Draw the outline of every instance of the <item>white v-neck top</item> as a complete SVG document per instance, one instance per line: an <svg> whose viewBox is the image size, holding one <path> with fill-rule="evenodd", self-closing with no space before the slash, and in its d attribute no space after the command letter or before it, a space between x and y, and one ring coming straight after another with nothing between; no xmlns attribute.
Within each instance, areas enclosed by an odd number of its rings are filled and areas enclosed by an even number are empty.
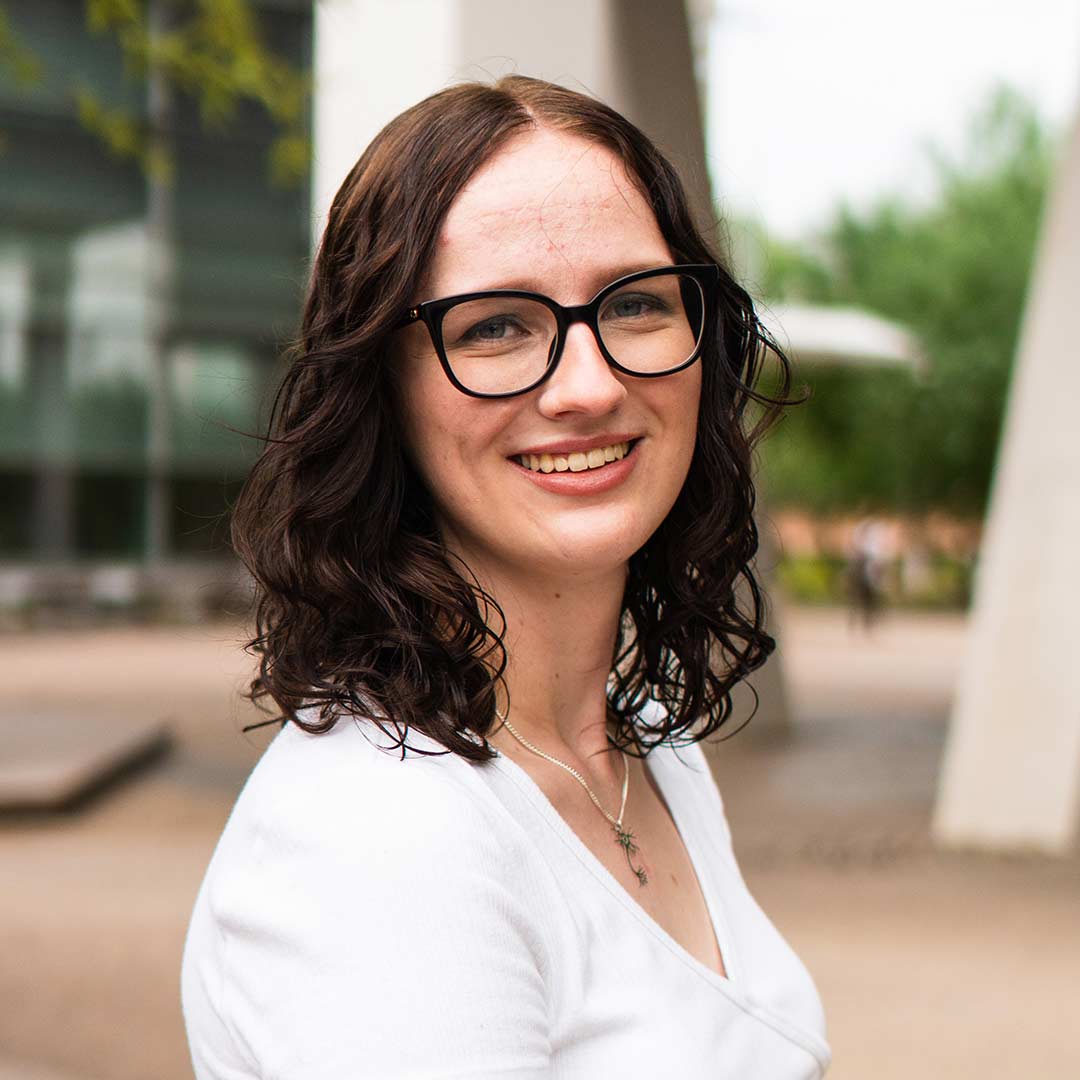
<svg viewBox="0 0 1080 1080"><path fill-rule="evenodd" d="M699 746L655 749L646 760L687 848L712 917L727 978L698 961L654 921L574 833L525 771L504 755L486 764L386 749L392 741L369 723L345 720L326 735L312 736L289 724L268 748L242 791L210 864L195 906L184 954L182 984L184 1012L197 1080L355 1080L366 1077L596 1080L637 1078L807 1080L823 1076L830 1060L820 999L807 971L749 894L735 862L721 799ZM442 750L432 739L410 731L407 742L420 750Z"/></svg>

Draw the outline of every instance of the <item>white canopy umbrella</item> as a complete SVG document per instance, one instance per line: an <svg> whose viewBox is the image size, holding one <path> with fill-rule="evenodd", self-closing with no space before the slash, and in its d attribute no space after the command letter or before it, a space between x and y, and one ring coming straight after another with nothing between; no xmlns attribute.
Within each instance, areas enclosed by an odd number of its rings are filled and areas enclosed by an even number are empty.
<svg viewBox="0 0 1080 1080"><path fill-rule="evenodd" d="M925 358L915 337L903 327L882 317L858 308L821 306L778 302L773 305L760 304L758 314L763 325L793 360L806 363L856 366L908 366L918 375L925 370Z"/></svg>

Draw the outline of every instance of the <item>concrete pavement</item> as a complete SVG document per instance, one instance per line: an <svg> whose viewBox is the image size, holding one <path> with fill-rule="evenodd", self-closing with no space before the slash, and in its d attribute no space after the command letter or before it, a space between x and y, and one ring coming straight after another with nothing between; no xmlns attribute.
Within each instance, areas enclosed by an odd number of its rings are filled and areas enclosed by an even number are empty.
<svg viewBox="0 0 1080 1080"><path fill-rule="evenodd" d="M1075 973L1080 967L1080 858L1004 858L937 852L927 842L927 825L952 685L963 643L964 620L956 616L888 616L869 638L850 632L843 612L803 609L786 612L784 647L797 715L791 738L781 741L756 736L751 727L720 748L717 769L745 876L762 905L806 962L824 995L835 1058L830 1080L977 1077L1071 1078L1080 1075L1080 1038L1075 1027ZM175 745L168 758L67 816L0 818L0 1080L168 1080L190 1076L178 1005L178 966L186 923L201 875L236 792L270 734L238 732L257 715L236 698L251 663L236 647L241 631L232 626L36 633L0 638L0 712L83 710L87 715L167 718Z"/></svg>

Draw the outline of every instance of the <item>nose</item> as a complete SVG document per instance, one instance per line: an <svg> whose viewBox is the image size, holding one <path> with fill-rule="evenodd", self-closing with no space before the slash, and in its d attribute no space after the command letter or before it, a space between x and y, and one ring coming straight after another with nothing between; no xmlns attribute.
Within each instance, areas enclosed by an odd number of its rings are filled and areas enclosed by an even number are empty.
<svg viewBox="0 0 1080 1080"><path fill-rule="evenodd" d="M627 388L604 357L590 328L579 322L569 328L561 357L555 371L540 389L539 408L544 415L555 416L572 413L594 416L601 416L613 412L627 396Z"/></svg>

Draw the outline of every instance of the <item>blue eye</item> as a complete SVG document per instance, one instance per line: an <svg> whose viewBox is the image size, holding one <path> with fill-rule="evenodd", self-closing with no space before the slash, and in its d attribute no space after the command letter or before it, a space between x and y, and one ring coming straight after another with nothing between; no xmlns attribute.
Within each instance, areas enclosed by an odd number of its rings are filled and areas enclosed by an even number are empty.
<svg viewBox="0 0 1080 1080"><path fill-rule="evenodd" d="M637 319L645 316L654 315L668 310L668 306L661 298L651 295L640 293L629 293L616 296L605 307L602 317L606 319Z"/></svg>
<svg viewBox="0 0 1080 1080"><path fill-rule="evenodd" d="M478 339L497 339L502 337L506 331L506 325L505 321L497 320L490 320L472 328L466 336Z"/></svg>
<svg viewBox="0 0 1080 1080"><path fill-rule="evenodd" d="M481 341L502 341L511 336L515 329L520 332L520 327L515 325L512 319L503 317L486 319L474 325L462 336L462 340Z"/></svg>

